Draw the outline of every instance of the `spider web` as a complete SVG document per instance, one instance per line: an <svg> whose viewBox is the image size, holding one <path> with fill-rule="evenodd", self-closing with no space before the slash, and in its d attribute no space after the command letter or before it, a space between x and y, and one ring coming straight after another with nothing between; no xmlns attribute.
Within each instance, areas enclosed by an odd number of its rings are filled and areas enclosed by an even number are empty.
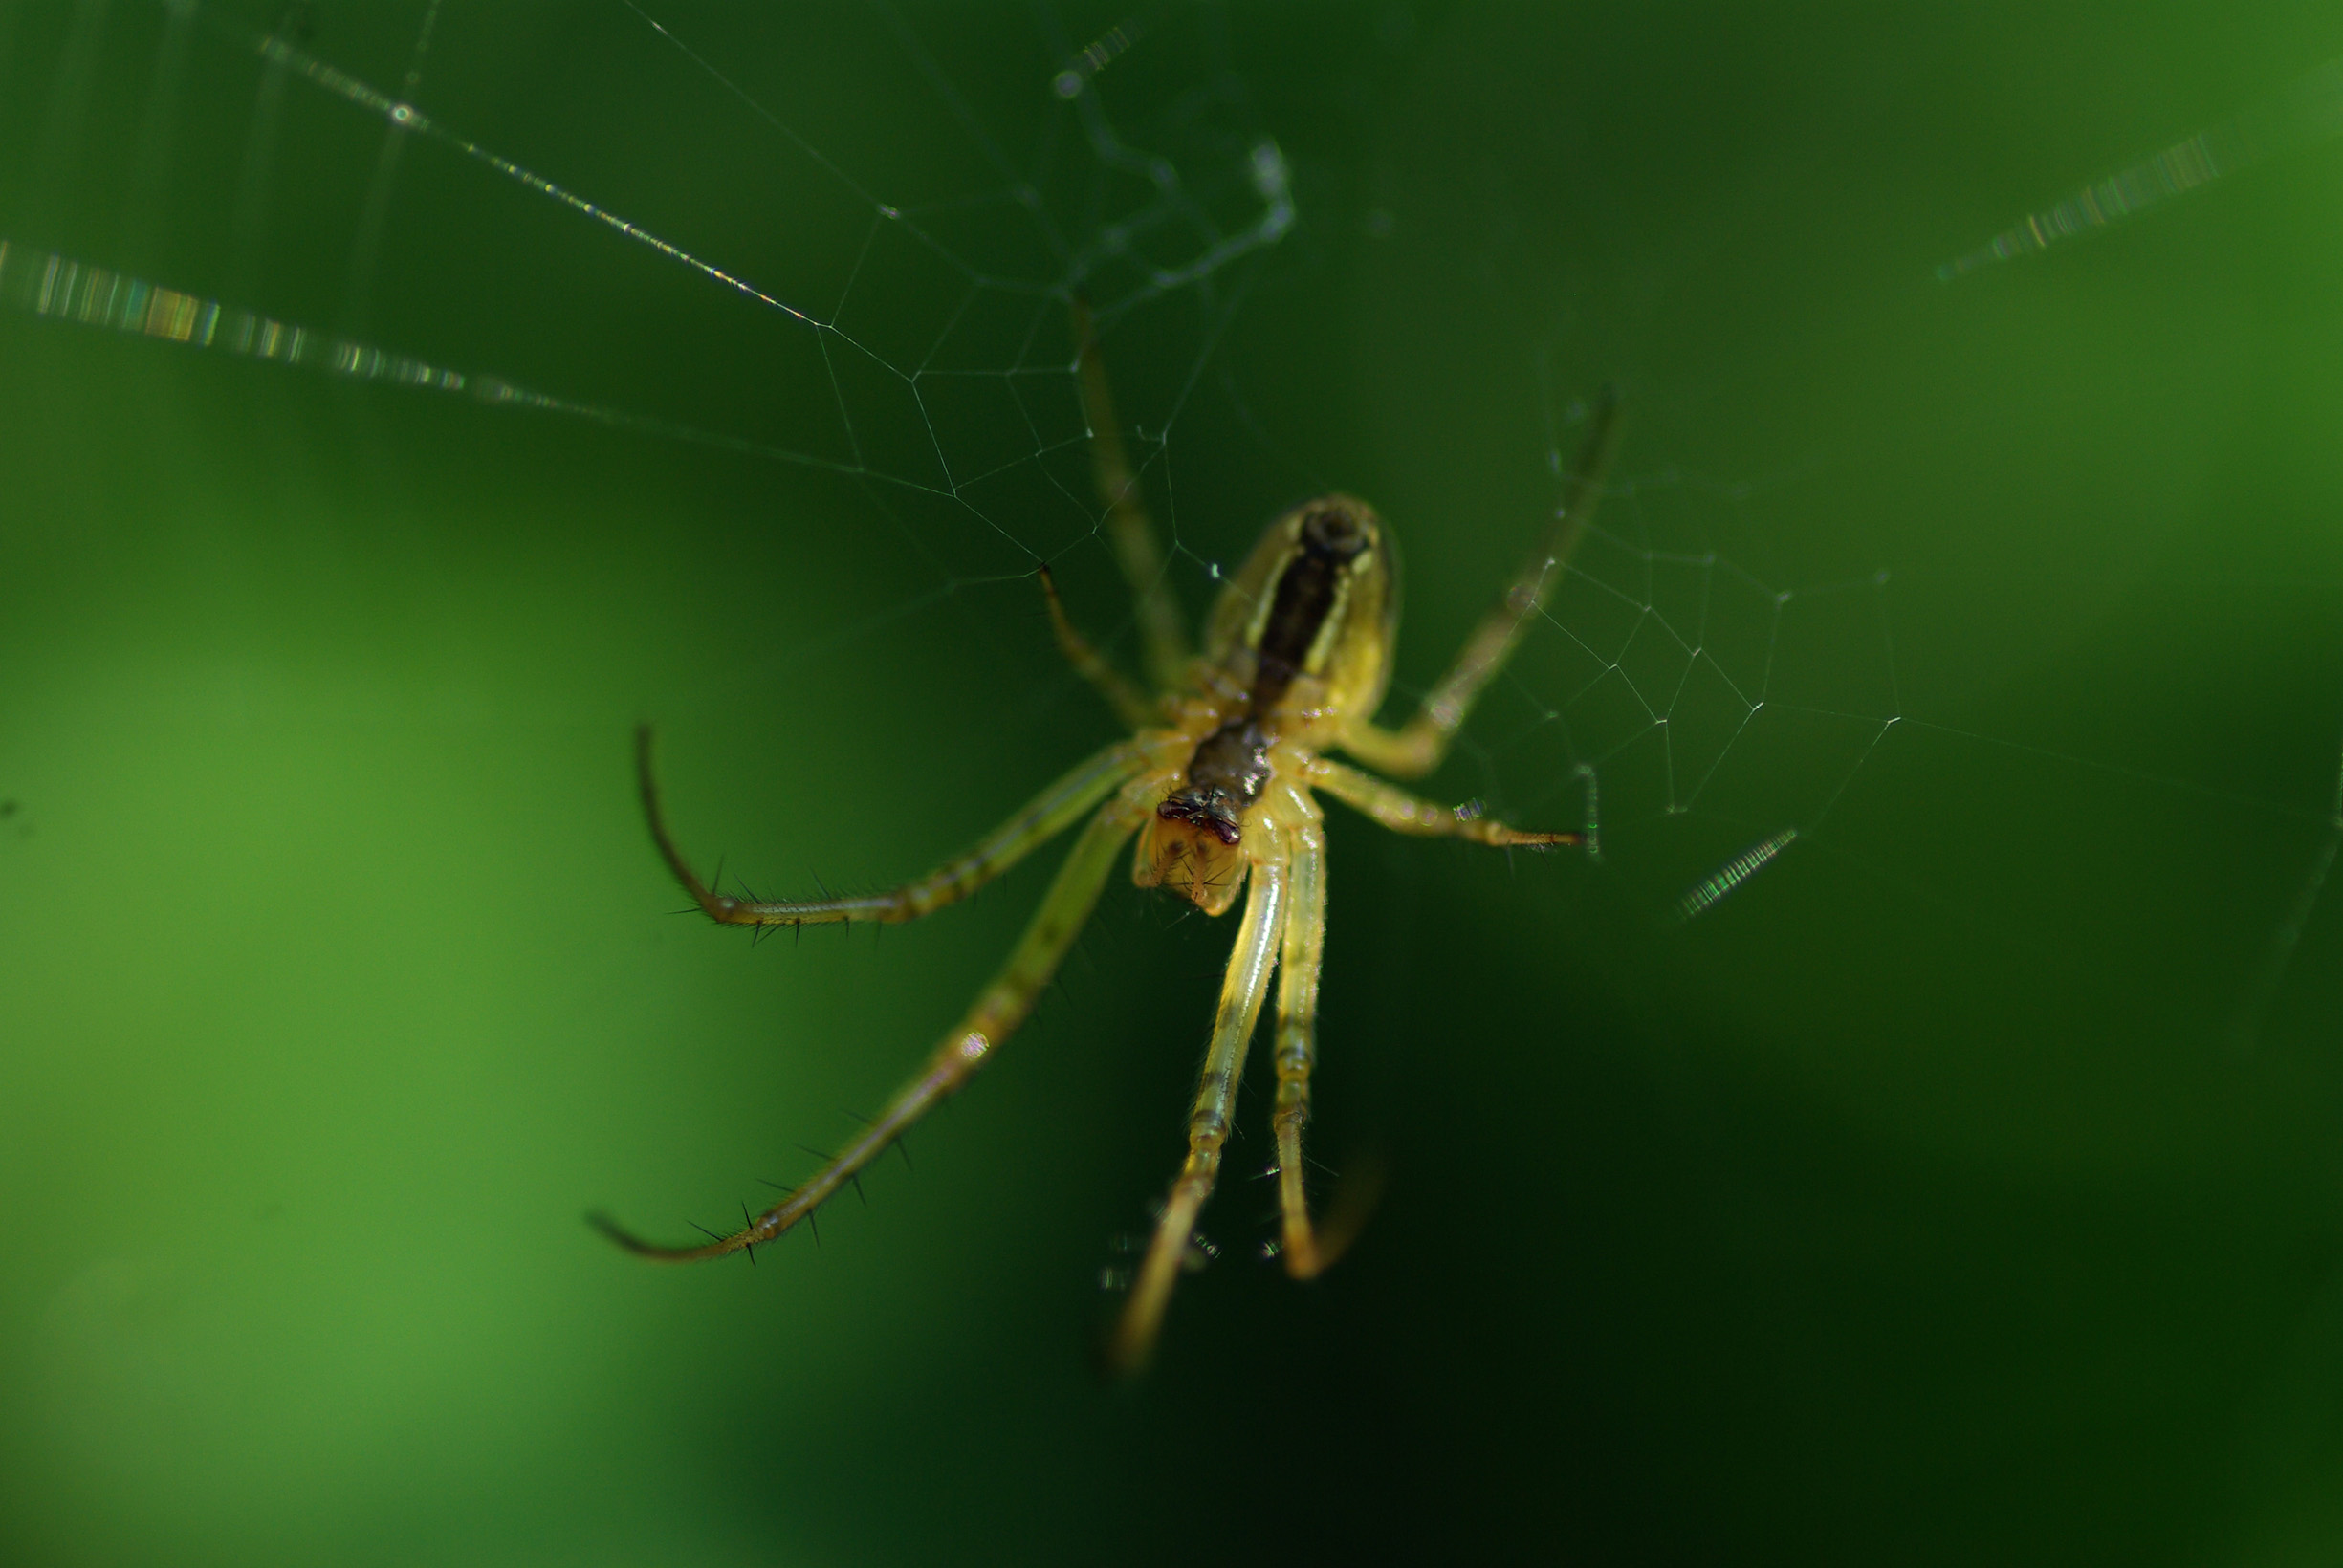
<svg viewBox="0 0 2343 1568"><path fill-rule="evenodd" d="M1245 27L1211 8L1038 15L1013 31L878 5L753 18L726 7L621 5L511 16L459 8L97 4L11 11L0 64L42 90L14 94L0 300L17 313L354 386L364 398L472 403L474 421L553 419L648 448L698 448L775 474L775 528L849 541L859 566L816 621L777 633L762 669L858 659L916 628L941 627L1012 681L1006 709L1066 711L1070 677L1032 675L1033 571L1050 563L1085 625L1128 664L1136 637L1104 538L1073 363L1069 300L1095 310L1127 438L1192 617L1267 515L1320 489L1367 492L1396 525L1410 583L1393 713L1426 686L1553 506L1594 384L1625 381L1631 431L1595 523L1436 788L1517 819L1586 825L1632 895L1653 912L1697 916L1786 852L1833 843L1833 819L1901 726L2096 771L2108 787L2203 793L2322 830L2331 814L2045 737L1963 728L1959 680L1916 721L1908 712L1891 561L1922 555L1891 533L1817 530L1808 513L1862 465L1810 443L1771 450L1717 435L1727 369L1654 359L1652 288L1555 220L1568 206L1478 190L1433 146L1357 165L1343 146L1281 144L1277 59L1301 52L1366 79L1414 45L1404 10L1339 36L1296 14ZM2332 131L2332 68L2324 68L1978 248L1952 229L1942 281L2097 227ZM2318 908L2332 843L2318 838L2273 905L2257 956L2239 955L2231 1036L2255 1035ZM1500 382L1502 415L1445 428L1442 387ZM1947 896L1942 875L1908 863L1886 871L1904 895ZM1340 332L1309 317L1317 290L1347 295ZM1667 240L1645 271L1700 266ZM1457 246L1395 243L1454 223ZM501 68L517 57L539 67L525 92Z"/></svg>
<svg viewBox="0 0 2343 1568"><path fill-rule="evenodd" d="M619 6L533 23L437 6L260 9L192 1L151 8L81 7L33 20L16 42L17 71L55 64L14 190L0 297L19 311L355 383L604 426L625 441L692 444L772 465L791 485L846 485L859 536L892 588L792 639L793 652L851 653L955 599L972 635L990 639L1046 561L1111 649L1128 655L1132 630L1104 546L1074 373L1068 300L1090 301L1179 593L1195 615L1261 519L1314 488L1363 488L1257 414L1271 391L1242 350L1348 239L1332 212L1314 230L1288 155L1261 122L1257 85L1233 67L1226 20L1203 11L1126 16L1092 33L1042 15L1021 38L1020 74L975 96L953 65L966 30L880 8L754 21L726 7ZM1592 824L1614 850L1671 818L1701 822L1652 882L1673 886L1756 840L1812 832L1898 714L1881 574L1811 577L1773 560L1749 501L1768 480L1692 474L1668 462L1646 409L1592 534L1462 746L1458 776L1489 809ZM1599 366L1562 331L1512 357L1532 440L1508 452L1510 514L1475 521L1472 583L1437 574L1444 603L1409 627L1397 702L1422 688L1550 508ZM516 103L492 68L510 54L545 61L541 94ZM1413 570L1453 545L1392 512ZM69 223L94 185L121 193L114 226ZM1273 476L1248 492L1214 470L1244 446ZM890 140L869 119L909 104L917 124Z"/></svg>
<svg viewBox="0 0 2343 1568"><path fill-rule="evenodd" d="M1542 861L1520 900L1564 909L1592 882L1684 934L1754 1051L1806 1065L1809 1029L1842 1053L1818 1078L1877 1126L1988 1165L2181 1162L2219 1096L2147 1056L2163 1025L2171 1056L2322 1037L2333 994L2337 795L2332 597L2274 629L2215 602L2230 576L2317 599L2316 575L2239 536L2253 463L2221 462L2238 395L2239 291L2196 286L2258 231L2243 187L2332 135L2332 81L2246 49L2235 82L2191 105L2111 92L2096 141L2052 144L2017 168L1958 111L1886 181L1873 163L1754 164L1720 143L1665 160L1679 105L1766 80L1727 50L1681 78L1579 76L1555 80L1549 118L1479 122L1510 23L1464 17L1446 48L1402 6L1332 13L1271 8L749 8L664 0L558 8L82 0L0 11L0 338L116 360L216 365L214 439L322 466L345 454L229 417L293 384L360 430L349 461L385 490L442 441L513 446L524 471L571 439L756 477L759 506L722 521L770 537L803 611L785 624L710 628L743 644L739 679L661 722L792 732L788 695L909 645L999 746L963 772L970 829L1105 735L1105 718L1050 650L1033 574L1049 563L1081 623L1128 666L1137 641L1093 495L1067 302L1095 308L1125 432L1192 621L1270 514L1326 489L1362 494L1394 524L1408 576L1393 717L1430 685L1553 510L1596 386L1622 383L1631 425L1595 526L1429 791L1532 824L1596 828L1603 866ZM1961 1034L1951 1003L2029 946L2048 978L1981 1013L2008 1039ZM2086 90L2020 55L1997 120ZM1963 390L1918 395L1967 334L2002 351ZM2080 1090L2032 1130L2011 1108L2075 1060ZM2129 350L2153 366L2125 388L2072 369ZM704 496L625 494L647 531ZM920 746L944 702L888 687ZM2162 1069L2183 1116L2129 1088ZM925 822L906 856L943 851L957 832ZM916 799L960 788L940 766Z"/></svg>

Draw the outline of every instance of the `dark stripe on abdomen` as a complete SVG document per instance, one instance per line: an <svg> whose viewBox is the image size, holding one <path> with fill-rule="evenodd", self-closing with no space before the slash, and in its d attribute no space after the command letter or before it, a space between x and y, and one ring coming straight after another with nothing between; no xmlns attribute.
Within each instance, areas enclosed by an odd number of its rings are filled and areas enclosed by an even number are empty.
<svg viewBox="0 0 2343 1568"><path fill-rule="evenodd" d="M1307 657L1339 596L1343 577L1368 546L1356 523L1346 512L1327 510L1305 517L1299 532L1299 549L1279 577L1257 649L1257 672L1251 706L1254 715L1263 715L1276 706L1306 663Z"/></svg>

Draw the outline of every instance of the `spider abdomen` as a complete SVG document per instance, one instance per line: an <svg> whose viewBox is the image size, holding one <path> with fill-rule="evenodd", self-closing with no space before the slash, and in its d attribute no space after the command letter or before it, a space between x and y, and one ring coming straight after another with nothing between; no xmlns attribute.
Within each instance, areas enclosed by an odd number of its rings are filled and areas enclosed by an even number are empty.
<svg viewBox="0 0 2343 1568"><path fill-rule="evenodd" d="M1243 686L1246 708L1274 731L1289 729L1295 717L1312 721L1372 712L1385 690L1397 605L1395 568L1388 531L1371 507L1352 497L1334 493L1294 508L1272 523L1239 571L1226 584L1207 624L1205 658ZM1320 684L1305 702L1295 685L1307 676Z"/></svg>

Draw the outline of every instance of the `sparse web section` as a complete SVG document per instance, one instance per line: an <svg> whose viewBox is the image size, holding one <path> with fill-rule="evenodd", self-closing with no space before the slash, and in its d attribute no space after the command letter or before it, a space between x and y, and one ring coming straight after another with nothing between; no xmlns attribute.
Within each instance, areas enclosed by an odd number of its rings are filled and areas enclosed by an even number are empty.
<svg viewBox="0 0 2343 1568"><path fill-rule="evenodd" d="M1813 838L1900 719L1886 572L1838 581L1804 582L1746 564L1766 557L1762 527L1747 514L1755 483L1723 483L1665 467L1616 478L1512 663L1491 690L1458 748L1480 773L1491 802L1511 820L1576 826L1596 851L1631 833L1648 844L1668 840L1675 874L1686 880L1675 915L1697 918L1798 841ZM1558 478L1585 407L1574 404L1560 421L1548 463Z"/></svg>
<svg viewBox="0 0 2343 1568"><path fill-rule="evenodd" d="M1099 510L1079 480L1088 436L1080 419L1066 311L1083 294L1106 330L1137 306L1184 291L1225 317L1219 275L1282 239L1295 219L1288 171L1275 142L1254 136L1230 148L1226 165L1188 171L1167 156L1124 142L1095 95L1042 81L1088 164L1073 171L1089 209L1069 227L1042 187L1062 166L1018 172L1002 160L1000 186L928 203L886 199L812 143L695 46L687 32L631 5L646 39L671 51L824 184L822 219L834 220L839 204L863 209L859 241L843 266L793 288L764 283L467 134L416 101L440 10L425 10L400 93L388 92L274 29L252 29L225 9L176 6L173 18L196 17L211 44L259 65L261 100L272 108L293 83L383 129L385 155L409 140L455 156L539 199L784 320L811 352L792 367L814 370L828 395L827 418L792 422L772 436L677 418L666 410L525 387L486 366L447 367L339 332L14 238L0 258L0 295L34 313L353 377L448 391L851 475L932 505L992 535L1006 551L939 548L940 530L917 530L950 582L1026 570L1097 526ZM1054 533L1036 526L1036 498L1061 517ZM397 243L362 222L361 248ZM352 276L372 272L374 256L356 257ZM919 68L938 70L906 35ZM311 20L297 6L279 26Z"/></svg>
<svg viewBox="0 0 2343 1568"><path fill-rule="evenodd" d="M55 190L99 171L62 132L48 137L0 221L0 302L37 317L736 453L850 484L877 536L911 563L898 599L837 636L862 637L965 590L1029 577L1043 563L1110 558L1108 511L1096 491L1072 316L1085 306L1115 381L1149 388L1119 409L1120 433L1193 619L1258 525L1295 495L1263 496L1259 515L1206 534L1183 526L1174 471L1211 468L1215 451L1184 434L1266 280L1291 285L1311 215L1237 73L1179 67L1177 92L1146 77L1176 19L1149 12L1084 38L1042 35L1011 108L971 101L937 38L883 5L859 13L859 32L757 34L729 8L619 0L596 54L531 40L576 74L559 126L494 119L499 60L475 13L427 0L405 9L260 11L186 1L91 24L158 30L176 101L211 99L243 133L140 154L137 240L77 234L50 221ZM1747 514L1751 484L1651 468L1631 437L1598 513L1463 733L1449 775L1522 824L1582 830L1591 850L1692 819L1678 914L1696 916L1820 827L1899 718L1884 574L1816 583L1768 568L1763 528ZM664 169L645 164L624 114L637 82L656 74L705 125L705 155ZM852 108L863 78L915 84L932 114L920 141L900 148L807 121ZM428 268L478 294L417 315L387 283ZM1128 663L1137 638L1128 605L1081 603L1100 642ZM50 123L76 124L100 85L70 69L51 88ZM1555 481L1587 416L1577 403L1548 419ZM281 264L297 248L344 249L344 262L301 273ZM669 379L616 375L652 345ZM1416 648L1405 667L1428 669L1449 650ZM482 214L471 241L445 211Z"/></svg>

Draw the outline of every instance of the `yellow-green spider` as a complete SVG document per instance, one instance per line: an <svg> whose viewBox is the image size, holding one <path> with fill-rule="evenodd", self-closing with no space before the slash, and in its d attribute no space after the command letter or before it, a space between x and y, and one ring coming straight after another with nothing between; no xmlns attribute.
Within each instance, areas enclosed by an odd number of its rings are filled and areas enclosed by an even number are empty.
<svg viewBox="0 0 2343 1568"><path fill-rule="evenodd" d="M811 1215L942 1099L959 1090L1025 1018L1094 907L1124 841L1137 835L1133 878L1219 916L1249 887L1188 1127L1188 1149L1106 1350L1110 1366L1127 1373L1144 1364L1222 1162L1243 1057L1274 974L1279 978L1274 1126L1285 1270L1307 1279L1333 1262L1348 1235L1314 1230L1303 1180L1318 984L1326 926L1325 836L1315 794L1322 791L1394 831L1534 848L1582 844L1582 834L1521 831L1468 810L1440 807L1326 754L1337 750L1382 773L1415 779L1436 768L1481 689L1500 671L1562 573L1595 509L1618 431L1616 396L1600 398L1553 520L1528 560L1413 714L1395 730L1373 722L1390 682L1399 591L1388 525L1364 501L1335 493L1301 504L1273 522L1212 607L1199 654L1191 654L1158 544L1123 450L1086 313L1076 308L1079 373L1108 536L1134 597L1150 697L1102 657L1070 624L1046 568L1040 574L1062 650L1133 731L1053 782L994 832L924 878L868 896L770 902L728 895L701 881L679 852L660 814L647 727L637 735L640 786L654 840L675 876L712 920L755 927L913 920L960 900L1084 817L1088 820L1006 965L865 1131L788 1195L729 1234L688 1246L654 1245L596 1215L596 1226L633 1253L672 1262L717 1257L772 1240Z"/></svg>

